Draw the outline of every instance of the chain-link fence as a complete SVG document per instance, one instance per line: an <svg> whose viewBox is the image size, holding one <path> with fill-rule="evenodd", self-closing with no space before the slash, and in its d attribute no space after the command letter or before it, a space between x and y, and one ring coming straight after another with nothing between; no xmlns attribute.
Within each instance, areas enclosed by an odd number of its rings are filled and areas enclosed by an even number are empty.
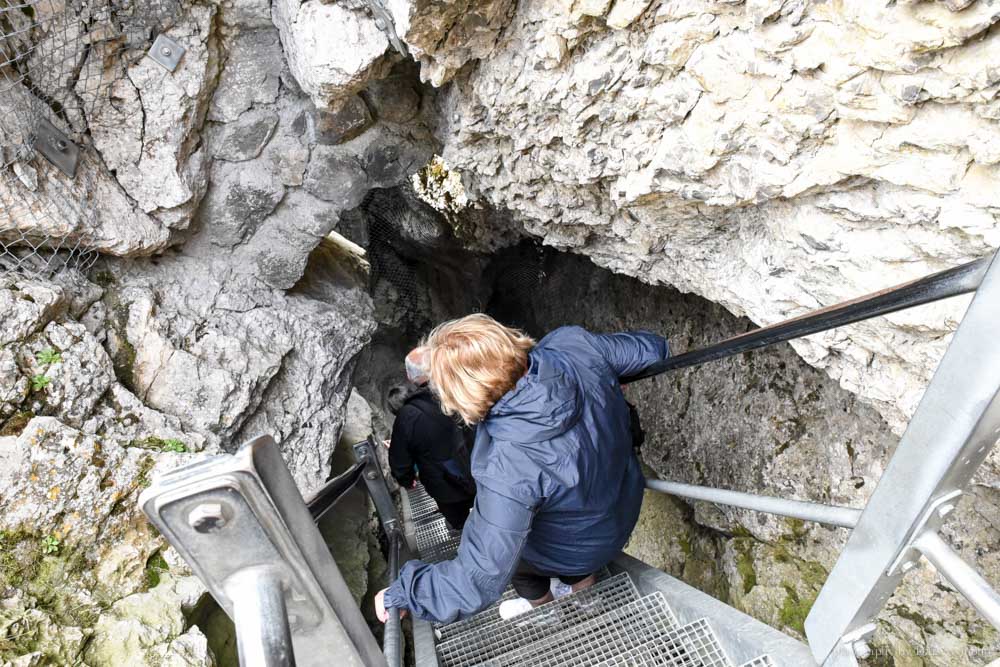
<svg viewBox="0 0 1000 667"><path fill-rule="evenodd" d="M0 0L0 273L17 272L32 276L48 276L71 265L87 269L96 258L88 238L98 214L87 196L96 190L96 174L103 166L94 152L89 133L91 119L101 117L104 105L115 105L114 86L127 72L128 65L145 52L156 35L167 28L180 9L180 0Z"/></svg>

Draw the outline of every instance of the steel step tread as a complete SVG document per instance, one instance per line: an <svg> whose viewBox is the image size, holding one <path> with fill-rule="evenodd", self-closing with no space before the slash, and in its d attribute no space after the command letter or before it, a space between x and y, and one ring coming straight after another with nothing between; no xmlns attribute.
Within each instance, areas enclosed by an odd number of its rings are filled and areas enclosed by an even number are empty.
<svg viewBox="0 0 1000 667"><path fill-rule="evenodd" d="M619 608L640 598L638 592L628 573L621 573L598 582L594 586L543 605L513 619L503 621L497 614L490 620L456 635L452 632L448 640L437 643L439 663L445 667L463 667L476 664L565 630Z"/></svg>
<svg viewBox="0 0 1000 667"><path fill-rule="evenodd" d="M489 607L466 619L448 624L433 623L439 642L447 640L457 634L463 633L485 624L502 621L499 617L499 605L505 601L519 596L510 585L498 600ZM596 572L596 578L599 583L612 575L605 566Z"/></svg>
<svg viewBox="0 0 1000 667"><path fill-rule="evenodd" d="M423 562L434 563L455 558L461 539L461 531L451 531L444 517L439 514L431 515L422 523L415 526L415 537L418 554Z"/></svg>
<svg viewBox="0 0 1000 667"><path fill-rule="evenodd" d="M763 655L746 662L739 666L742 667L776 667L776 665L772 658L768 655Z"/></svg>
<svg viewBox="0 0 1000 667"><path fill-rule="evenodd" d="M422 485L418 483L414 489L404 489L403 500L411 516L414 523L420 523L438 513L438 508L436 502L426 491Z"/></svg>
<svg viewBox="0 0 1000 667"><path fill-rule="evenodd" d="M569 667L587 667L613 658L630 649L645 643L654 637L665 635L678 624L662 593L657 592L638 599L614 610L581 623L574 627L513 650L479 664L485 667L517 666L522 667L551 667L558 665Z"/></svg>
<svg viewBox="0 0 1000 667"><path fill-rule="evenodd" d="M500 621L498 608L501 602L519 597L513 587L508 587L497 601L489 607L466 619L447 624L441 624L435 623L434 626L439 643L460 634L473 631L480 626Z"/></svg>
<svg viewBox="0 0 1000 667"><path fill-rule="evenodd" d="M650 639L643 644L632 648L611 659L597 663L602 667L732 667L732 663L726 656L707 620L700 619L686 625L673 629L662 635Z"/></svg>

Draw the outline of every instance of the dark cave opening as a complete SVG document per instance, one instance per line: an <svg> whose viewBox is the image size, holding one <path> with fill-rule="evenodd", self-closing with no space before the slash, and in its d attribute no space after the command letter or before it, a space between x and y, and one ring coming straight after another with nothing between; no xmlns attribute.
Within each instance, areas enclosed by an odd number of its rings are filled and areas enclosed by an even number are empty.
<svg viewBox="0 0 1000 667"><path fill-rule="evenodd" d="M538 338L563 325L579 325L595 331L648 330L666 335L675 355L753 329L756 325L699 296L611 272L585 257L545 246L526 236L490 252L475 251L455 236L454 225L404 187L373 191L358 208L343 216L336 232L367 249L370 292L379 326L355 366L355 387L382 416L385 438L389 429L385 397L389 388L404 379L403 357L437 323L473 312L485 312ZM863 504L896 440L878 413L800 358L787 343L629 385L625 394L638 408L647 437L641 454L649 475L682 482L848 506ZM758 617L771 615L770 602L756 599L774 569L793 568L796 599L813 599L836 553L846 536L831 529L737 509L648 494L630 549L654 566ZM780 621L780 603L772 622L793 633L800 632L797 619Z"/></svg>

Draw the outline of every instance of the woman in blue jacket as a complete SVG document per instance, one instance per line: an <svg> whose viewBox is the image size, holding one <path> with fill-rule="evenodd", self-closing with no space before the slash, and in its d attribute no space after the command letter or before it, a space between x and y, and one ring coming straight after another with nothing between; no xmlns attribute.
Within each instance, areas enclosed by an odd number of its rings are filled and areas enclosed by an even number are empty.
<svg viewBox="0 0 1000 667"><path fill-rule="evenodd" d="M458 415L466 424L478 424L471 465L478 492L455 559L433 565L411 560L403 567L397 580L375 598L378 613L385 620L384 607L407 609L421 619L447 623L470 616L497 600L510 581L523 599L503 610L505 618L551 600L548 577L558 577L578 590L594 582L591 575L612 560L624 546L638 518L644 487L643 474L632 448L629 411L618 381L668 357L668 341L652 333L593 334L579 327L560 327L538 342L483 315L472 315L437 326L424 343L428 348L431 383L446 413Z"/></svg>

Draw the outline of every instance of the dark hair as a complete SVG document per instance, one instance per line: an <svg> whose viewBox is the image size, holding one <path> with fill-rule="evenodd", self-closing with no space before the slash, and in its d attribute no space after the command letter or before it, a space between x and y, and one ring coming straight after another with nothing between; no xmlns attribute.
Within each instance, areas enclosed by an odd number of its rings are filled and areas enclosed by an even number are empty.
<svg viewBox="0 0 1000 667"><path fill-rule="evenodd" d="M407 382L393 386L387 391L386 402L392 414L397 415L400 410L408 399L420 389L412 383Z"/></svg>

